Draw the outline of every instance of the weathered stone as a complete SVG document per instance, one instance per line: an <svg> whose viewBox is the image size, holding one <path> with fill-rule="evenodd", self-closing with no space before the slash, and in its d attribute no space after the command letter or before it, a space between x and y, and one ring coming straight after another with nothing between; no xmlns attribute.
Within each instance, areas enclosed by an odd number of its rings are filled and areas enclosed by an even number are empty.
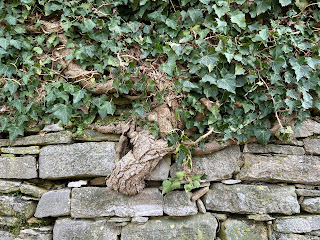
<svg viewBox="0 0 320 240"><path fill-rule="evenodd" d="M112 217L106 221L111 223L112 221L112 223L116 222L120 223L118 222L129 222L131 221L131 217Z"/></svg>
<svg viewBox="0 0 320 240"><path fill-rule="evenodd" d="M313 231L308 234L315 236L320 236L320 231Z"/></svg>
<svg viewBox="0 0 320 240"><path fill-rule="evenodd" d="M208 193L203 197L205 204L207 210L237 213L261 214L268 213L281 213L289 215L300 212L300 207L298 203L294 186L265 185L261 186L240 184L232 185L226 185L219 183L212 184Z"/></svg>
<svg viewBox="0 0 320 240"><path fill-rule="evenodd" d="M47 189L40 187L28 184L22 184L20 187L21 194L22 193L28 195L35 196L33 197L38 197L38 198L40 197L48 191Z"/></svg>
<svg viewBox="0 0 320 240"><path fill-rule="evenodd" d="M94 186L106 186L106 178L104 177L97 177L99 178L95 178L91 180L90 179L90 184Z"/></svg>
<svg viewBox="0 0 320 240"><path fill-rule="evenodd" d="M0 178L15 179L28 179L37 178L37 169L36 160L34 157L30 156L27 156L23 157L0 157Z"/></svg>
<svg viewBox="0 0 320 240"><path fill-rule="evenodd" d="M172 239L181 240L185 239L190 240L195 240L206 239L211 240L215 239L216 234L216 230L218 226L217 220L209 213L204 214L198 214L193 216L183 217L168 217L154 218L142 225L132 224L134 223L129 224L122 229L121 236L121 240L151 240L149 239L155 240Z"/></svg>
<svg viewBox="0 0 320 240"><path fill-rule="evenodd" d="M283 156L279 155L271 156L260 156L249 154L244 154L244 166L242 167L240 172L237 176L238 179L245 180L255 180L271 182L288 182L299 183L314 184L318 184L320 180L320 157L315 156L295 155Z"/></svg>
<svg viewBox="0 0 320 240"><path fill-rule="evenodd" d="M52 240L53 235L52 234L52 227L43 227L39 228L23 229L20 232L20 233L16 238L15 240Z"/></svg>
<svg viewBox="0 0 320 240"><path fill-rule="evenodd" d="M19 191L21 183L20 181L14 181L4 180L0 180L0 193L11 193Z"/></svg>
<svg viewBox="0 0 320 240"><path fill-rule="evenodd" d="M1 225L5 226L9 226L10 227L19 225L21 223L21 219L20 219L16 217L0 216L0 227ZM1 234L0 236L0 240L1 240Z"/></svg>
<svg viewBox="0 0 320 240"><path fill-rule="evenodd" d="M229 180L224 180L220 181L224 184L229 185L237 184L243 182L240 180L228 179Z"/></svg>
<svg viewBox="0 0 320 240"><path fill-rule="evenodd" d="M48 217L50 216L52 217L65 216L70 214L70 194L71 190L69 189L61 189L63 190L58 190L50 191L44 194L41 198L38 204L35 215L34 216L38 218Z"/></svg>
<svg viewBox="0 0 320 240"><path fill-rule="evenodd" d="M294 135L295 138L306 137L312 136L314 134L320 134L320 123L317 122L313 120L309 119L308 119L304 121L298 130L298 131L295 132Z"/></svg>
<svg viewBox="0 0 320 240"><path fill-rule="evenodd" d="M288 234L278 233L274 232L272 236L271 240L319 240L320 238L313 236L304 235L294 234Z"/></svg>
<svg viewBox="0 0 320 240"><path fill-rule="evenodd" d="M21 199L17 197L9 196L0 196L0 215L11 216L19 216L23 218L29 218L33 215L36 208L36 203L31 201L26 201Z"/></svg>
<svg viewBox="0 0 320 240"><path fill-rule="evenodd" d="M0 240L15 240L15 236L12 234L8 232L4 231L1 231L0 229Z"/></svg>
<svg viewBox="0 0 320 240"><path fill-rule="evenodd" d="M301 155L305 154L305 151L303 147L292 146L288 145L281 145L269 144L265 146L256 143L252 143L250 144L246 144L244 148L243 152L248 153L255 153L264 154L273 153L277 154L294 155Z"/></svg>
<svg viewBox="0 0 320 240"><path fill-rule="evenodd" d="M93 141L91 142L105 141L118 142L120 138L120 135L114 134L104 134L91 129L87 129L83 131L83 135L74 134L74 139L78 141Z"/></svg>
<svg viewBox="0 0 320 240"><path fill-rule="evenodd" d="M88 183L88 181L86 180L80 180L78 181L70 182L68 183L68 187L73 187L78 188L82 186L86 186Z"/></svg>
<svg viewBox="0 0 320 240"><path fill-rule="evenodd" d="M196 202L198 209L200 213L206 213L206 209L204 204L202 200L201 199L197 199Z"/></svg>
<svg viewBox="0 0 320 240"><path fill-rule="evenodd" d="M200 198L204 195L209 191L209 187L205 187L203 188L202 188L192 193L192 195L191 200L194 201L195 201Z"/></svg>
<svg viewBox="0 0 320 240"><path fill-rule="evenodd" d="M149 217L133 217L131 221L133 223L142 224L148 221Z"/></svg>
<svg viewBox="0 0 320 240"><path fill-rule="evenodd" d="M320 190L304 189L296 189L296 192L298 196L314 197L316 197L320 196Z"/></svg>
<svg viewBox="0 0 320 240"><path fill-rule="evenodd" d="M264 223L260 222L259 223L251 221L246 220L234 219L227 219L226 221L222 222L220 232L219 230L218 236L219 236L221 240L268 240L268 237L266 225Z"/></svg>
<svg viewBox="0 0 320 240"><path fill-rule="evenodd" d="M247 215L247 219L257 221L270 221L276 219L267 214L257 214L255 215Z"/></svg>
<svg viewBox="0 0 320 240"><path fill-rule="evenodd" d="M163 196L157 188L146 188L138 194L134 196L127 196L109 189L108 188L88 187L83 188L76 188L72 189L71 210L71 216L75 218L91 218L109 216L129 217L138 216L163 216Z"/></svg>
<svg viewBox="0 0 320 240"><path fill-rule="evenodd" d="M112 226L117 227L123 227L129 224L129 222L119 222L117 223L110 223Z"/></svg>
<svg viewBox="0 0 320 240"><path fill-rule="evenodd" d="M44 125L46 126L42 129L42 132L56 132L63 131L64 129L63 127L58 124L52 124L48 125Z"/></svg>
<svg viewBox="0 0 320 240"><path fill-rule="evenodd" d="M184 191L174 191L165 195L164 200L164 213L165 213L170 216L185 216L194 215L198 213L198 210L195 202L192 202L188 193Z"/></svg>
<svg viewBox="0 0 320 240"><path fill-rule="evenodd" d="M58 219L54 225L53 234L53 240L69 240L73 239L94 240L118 240L117 236L119 233L117 229L106 223L106 220L99 220L95 221L91 220L84 220L62 219Z"/></svg>
<svg viewBox="0 0 320 240"><path fill-rule="evenodd" d="M168 177L171 164L171 155L167 155L161 160L155 168L150 174L151 175L147 176L145 180L154 181L163 181L167 179Z"/></svg>
<svg viewBox="0 0 320 240"><path fill-rule="evenodd" d="M40 147L38 146L31 146L29 147L15 147L1 148L1 152L3 153L10 154L18 154L22 155L31 154L39 154L40 152Z"/></svg>
<svg viewBox="0 0 320 240"><path fill-rule="evenodd" d="M222 213L212 213L212 215L216 218L221 221L225 221L227 219L227 215Z"/></svg>
<svg viewBox="0 0 320 240"><path fill-rule="evenodd" d="M306 233L311 232L316 230L320 230L320 215L301 215L299 216L279 217L274 221L274 230L278 232L287 233Z"/></svg>
<svg viewBox="0 0 320 240"><path fill-rule="evenodd" d="M320 155L320 138L314 139L307 138L303 140L305 149L307 154Z"/></svg>
<svg viewBox="0 0 320 240"><path fill-rule="evenodd" d="M59 145L43 147L40 152L39 161L39 172L40 178L51 179L55 179L73 177L102 176L107 176L111 171L114 165L115 149L115 143L111 142L89 142L87 143L77 143L69 145Z"/></svg>
<svg viewBox="0 0 320 240"><path fill-rule="evenodd" d="M305 198L301 204L301 206L302 210L303 210L310 213L320 213L320 197L315 197L317 198Z"/></svg>
<svg viewBox="0 0 320 240"><path fill-rule="evenodd" d="M204 180L209 181L218 181L231 178L235 172L239 172L241 163L240 156L241 156L240 147L238 146L232 146L228 148L206 156L200 157L195 157L192 162L193 162L193 167L196 171L201 173L204 172L209 176ZM170 172L171 177L175 177L175 172L183 170L176 163L172 165Z"/></svg>
<svg viewBox="0 0 320 240"><path fill-rule="evenodd" d="M9 139L0 139L0 147L5 146L9 146L10 144L10 143Z"/></svg>
<svg viewBox="0 0 320 240"><path fill-rule="evenodd" d="M292 140L289 141L289 140L284 141L280 140L273 140L272 143L280 145L291 145L298 146L302 146L304 145L303 142L304 141L300 141L296 139L292 139Z"/></svg>
<svg viewBox="0 0 320 240"><path fill-rule="evenodd" d="M33 135L25 137L17 138L9 143L12 146L17 146L36 145L42 145L61 144L65 144L70 143L73 141L72 137L72 133L68 131L62 131L64 132L52 133L48 133L42 136L43 135Z"/></svg>
<svg viewBox="0 0 320 240"><path fill-rule="evenodd" d="M1 154L0 157L15 157L15 155L13 154Z"/></svg>
<svg viewBox="0 0 320 240"><path fill-rule="evenodd" d="M311 190L316 189L316 186L312 185L298 184L294 184L295 187L299 189L299 188L302 189L300 188L305 189L310 189Z"/></svg>

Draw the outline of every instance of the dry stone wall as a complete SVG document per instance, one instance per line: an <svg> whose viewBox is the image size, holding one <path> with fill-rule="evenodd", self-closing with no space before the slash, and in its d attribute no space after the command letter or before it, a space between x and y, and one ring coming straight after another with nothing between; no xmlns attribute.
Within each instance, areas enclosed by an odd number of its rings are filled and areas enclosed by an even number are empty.
<svg viewBox="0 0 320 240"><path fill-rule="evenodd" d="M81 137L67 131L51 132L23 137L12 141L0 138L0 240L76 240L163 240L212 240L216 239L227 240L313 240L320 239L320 155L320 123L308 119L295 135L296 139L290 142L274 142L264 147L258 144L250 144L242 146L233 146L213 154L202 157L195 158L193 162L195 168L199 173L204 172L208 175L207 179L201 182L201 187L188 194L182 189L171 192L163 196L161 192L161 182L182 169L171 160L171 156L165 157L147 179L147 186L139 195L128 197L105 187L105 178L114 167L115 149L119 136L101 134L88 129Z"/></svg>

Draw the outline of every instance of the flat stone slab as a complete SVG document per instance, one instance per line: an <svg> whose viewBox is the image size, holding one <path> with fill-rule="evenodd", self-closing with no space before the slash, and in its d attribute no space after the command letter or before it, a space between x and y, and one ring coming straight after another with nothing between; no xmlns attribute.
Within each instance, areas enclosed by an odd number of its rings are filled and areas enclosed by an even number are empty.
<svg viewBox="0 0 320 240"><path fill-rule="evenodd" d="M198 209L196 205L196 202L190 200L190 196L187 192L183 191L174 191L165 195L164 200L164 213L165 213L170 216L185 216L194 215L198 213Z"/></svg>
<svg viewBox="0 0 320 240"><path fill-rule="evenodd" d="M292 146L288 145L281 145L269 144L265 146L256 143L252 143L250 144L246 144L243 151L245 153L253 153L264 154L273 153L277 154L294 155L301 155L305 154L305 151L303 147Z"/></svg>
<svg viewBox="0 0 320 240"><path fill-rule="evenodd" d="M19 181L2 180L0 180L0 193L9 193L18 192L20 189L21 182Z"/></svg>
<svg viewBox="0 0 320 240"><path fill-rule="evenodd" d="M36 213L33 215L38 218L48 217L52 217L65 216L70 215L70 196L71 190L69 189L60 189L62 190L58 190L50 191L44 194L43 195L40 200L37 206Z"/></svg>
<svg viewBox="0 0 320 240"><path fill-rule="evenodd" d="M304 121L298 130L298 131L295 132L294 135L295 138L306 137L312 136L314 134L320 134L320 123L317 122L313 120L309 119L308 119Z"/></svg>
<svg viewBox="0 0 320 240"><path fill-rule="evenodd" d="M26 201L21 199L17 197L9 196L2 195L1 197L0 195L0 216L10 216L17 217L19 216L26 219L32 217L36 208L36 203L32 201Z"/></svg>
<svg viewBox="0 0 320 240"><path fill-rule="evenodd" d="M0 157L0 178L15 179L31 179L36 178L38 177L37 170L36 158L31 156L27 156L23 157Z"/></svg>
<svg viewBox="0 0 320 240"><path fill-rule="evenodd" d="M40 152L40 147L38 146L32 146L28 147L15 147L1 148L1 152L7 154L18 154L22 155L31 154L39 154Z"/></svg>
<svg viewBox="0 0 320 240"><path fill-rule="evenodd" d="M305 149L307 154L309 154L320 155L320 138L313 139L309 138L305 138L307 139L303 139Z"/></svg>
<svg viewBox="0 0 320 240"><path fill-rule="evenodd" d="M240 158L241 154L239 146L232 146L228 148L206 156L193 158L192 163L193 161L193 168L197 171L201 173L206 173L207 176L206 181L217 181L231 178L235 172L239 172L242 163ZM175 177L175 172L183 170L181 166L180 168L176 163L172 165L170 172L171 177Z"/></svg>
<svg viewBox="0 0 320 240"><path fill-rule="evenodd" d="M320 157L315 156L295 155L283 156L279 155L267 156L259 156L251 154L243 154L244 164L240 172L237 176L238 179L243 180L275 182L305 183L306 184L318 184L320 180Z"/></svg>
<svg viewBox="0 0 320 240"><path fill-rule="evenodd" d="M22 184L20 187L20 189L21 193L35 197L39 198L48 191L47 189L33 185L27 184Z"/></svg>
<svg viewBox="0 0 320 240"><path fill-rule="evenodd" d="M0 240L13 240L15 239L15 235L12 234L6 231L4 231L0 230L0 236L1 236Z"/></svg>
<svg viewBox="0 0 320 240"><path fill-rule="evenodd" d="M304 189L296 189L296 192L298 196L314 197L320 197L320 190Z"/></svg>
<svg viewBox="0 0 320 240"><path fill-rule="evenodd" d="M17 138L9 143L12 146L17 146L36 145L44 145L59 144L63 144L72 143L73 139L72 138L72 133L69 131L65 131L61 132L53 133L48 133L42 136L43 135L33 135L25 137Z"/></svg>
<svg viewBox="0 0 320 240"><path fill-rule="evenodd" d="M128 217L141 216L163 216L163 196L157 188L146 188L138 194L134 196L127 196L107 188L91 187L84 187L82 188L76 188L72 189L71 210L71 216L75 218L90 218L110 216Z"/></svg>
<svg viewBox="0 0 320 240"><path fill-rule="evenodd" d="M0 147L5 146L9 146L10 144L10 143L9 139L0 139Z"/></svg>
<svg viewBox="0 0 320 240"><path fill-rule="evenodd" d="M279 217L274 221L274 225L273 226L275 231L283 233L307 233L318 230L320 229L320 215L299 215L301 216L280 217Z"/></svg>
<svg viewBox="0 0 320 240"><path fill-rule="evenodd" d="M78 143L67 145L60 145L48 146L41 148L39 159L39 172L40 178L49 179L57 179L75 177L84 177L107 176L111 171L114 165L115 151L115 142L88 142L86 143Z"/></svg>
<svg viewBox="0 0 320 240"><path fill-rule="evenodd" d="M139 225L133 223L129 224L122 229L121 236L121 240L151 240L175 239L180 240L184 239L189 240L201 240L199 239L207 240L211 240L215 239L216 235L216 231L218 226L217 220L209 213L204 214L198 214L193 216L185 217L168 217L154 218L149 220L145 224Z"/></svg>
<svg viewBox="0 0 320 240"><path fill-rule="evenodd" d="M21 230L19 235L17 236L16 240L38 240L52 240L52 227L40 227L42 228L37 228L23 229Z"/></svg>
<svg viewBox="0 0 320 240"><path fill-rule="evenodd" d="M67 218L63 219L58 219L55 224L53 231L53 240L69 240L73 239L94 240L118 240L117 235L120 234L117 229L107 224L106 220L96 220L98 221L90 220L75 220Z"/></svg>
<svg viewBox="0 0 320 240"><path fill-rule="evenodd" d="M116 134L104 134L91 129L87 129L83 131L83 135L74 134L74 139L78 141L93 141L91 142L105 141L118 142L120 138L120 135Z"/></svg>
<svg viewBox="0 0 320 240"><path fill-rule="evenodd" d="M306 198L302 201L301 206L302 210L303 210L310 213L320 213L320 197L316 197L314 198Z"/></svg>
<svg viewBox="0 0 320 240"><path fill-rule="evenodd" d="M320 238L315 236L304 235L294 234L288 234L278 233L274 232L271 239L274 240L319 240Z"/></svg>
<svg viewBox="0 0 320 240"><path fill-rule="evenodd" d="M203 198L207 210L245 214L283 213L284 214L289 215L300 212L300 208L295 191L295 187L291 186L265 185L248 185L244 184L230 185L226 185L219 183L212 184L208 193Z"/></svg>
<svg viewBox="0 0 320 240"><path fill-rule="evenodd" d="M0 216L0 226L10 226L8 227L16 226L20 224L21 224L21 219L20 219L16 217ZM1 240L1 231L0 233L0 240Z"/></svg>
<svg viewBox="0 0 320 240"><path fill-rule="evenodd" d="M259 223L252 221L236 219L230 219L230 218L225 221L221 223L221 228L218 234L218 237L222 240L259 240L268 240L268 237L266 225L264 223L260 222Z"/></svg>
<svg viewBox="0 0 320 240"><path fill-rule="evenodd" d="M171 164L171 155L167 155L161 160L155 168L150 174L151 175L147 176L145 180L150 181L163 181L167 179L169 175L169 172Z"/></svg>

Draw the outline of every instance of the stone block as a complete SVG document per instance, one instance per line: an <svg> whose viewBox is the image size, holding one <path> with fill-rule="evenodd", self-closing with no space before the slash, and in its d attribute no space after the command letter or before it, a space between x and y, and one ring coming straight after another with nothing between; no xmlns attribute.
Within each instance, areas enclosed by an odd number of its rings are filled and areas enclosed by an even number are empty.
<svg viewBox="0 0 320 240"><path fill-rule="evenodd" d="M274 222L274 226L273 226L275 231L283 233L308 233L313 231L320 230L320 215L297 215L299 216L278 217Z"/></svg>
<svg viewBox="0 0 320 240"><path fill-rule="evenodd" d="M120 135L116 134L104 134L91 129L87 129L83 131L83 135L74 134L74 139L78 141L90 141L94 142L103 141L118 142L120 138Z"/></svg>
<svg viewBox="0 0 320 240"><path fill-rule="evenodd" d="M52 227L40 227L42 228L37 228L23 229L21 230L19 235L14 239L16 240L52 240L53 235L52 234Z"/></svg>
<svg viewBox="0 0 320 240"><path fill-rule="evenodd" d="M304 189L296 189L296 192L298 196L313 197L320 197L320 190Z"/></svg>
<svg viewBox="0 0 320 240"><path fill-rule="evenodd" d="M60 189L62 190L58 190L50 191L44 194L41 198L37 206L36 212L34 216L38 218L49 217L54 217L70 215L70 196L71 190L69 189Z"/></svg>
<svg viewBox="0 0 320 240"><path fill-rule="evenodd" d="M59 144L63 144L72 143L73 139L72 138L72 133L69 131L64 131L62 132L53 133L49 133L42 135L33 135L25 137L16 138L16 139L11 141L10 144L12 146L17 146L36 145L44 145Z"/></svg>
<svg viewBox="0 0 320 240"><path fill-rule="evenodd" d="M320 238L318 237L306 235L294 234L287 234L273 232L271 240L319 240Z"/></svg>
<svg viewBox="0 0 320 240"><path fill-rule="evenodd" d="M0 147L5 146L9 146L10 144L10 143L9 139L0 139Z"/></svg>
<svg viewBox="0 0 320 240"><path fill-rule="evenodd" d="M316 197L314 198L306 198L302 201L301 206L302 210L303 210L310 213L320 213L320 197Z"/></svg>
<svg viewBox="0 0 320 240"><path fill-rule="evenodd" d="M85 187L83 188L76 188L72 189L71 210L71 216L75 218L90 218L110 216L128 217L141 216L163 216L163 196L157 188L146 188L138 194L134 196L127 196L107 188L89 187Z"/></svg>
<svg viewBox="0 0 320 240"><path fill-rule="evenodd" d="M83 177L106 176L110 173L114 165L115 151L115 143L111 142L89 142L87 143L78 143L67 145L56 145L43 147L40 152L39 161L39 172L40 178L49 179L57 179L75 177Z"/></svg>
<svg viewBox="0 0 320 240"><path fill-rule="evenodd" d="M36 160L34 157L30 156L26 156L22 157L0 157L0 178L15 179L28 179L37 178L38 174L37 173L37 169Z"/></svg>
<svg viewBox="0 0 320 240"><path fill-rule="evenodd" d="M92 240L118 240L117 235L119 234L118 229L111 226L107 224L106 220L96 220L98 221L90 220L76 220L65 218L67 219L58 219L54 225L53 234L53 240L71 240L75 239Z"/></svg>
<svg viewBox="0 0 320 240"><path fill-rule="evenodd" d="M80 180L78 181L69 182L68 184L68 187L73 187L78 188L82 186L86 186L88 183L88 181L87 180Z"/></svg>
<svg viewBox="0 0 320 240"><path fill-rule="evenodd" d="M139 225L133 223L129 224L122 229L121 236L121 240L156 240L170 239L184 240L182 239L191 240L201 240L199 239L207 240L211 240L215 239L216 235L216 231L218 226L218 221L209 213L204 214L199 214L191 216L185 217L168 217L154 218L149 220L145 224Z"/></svg>
<svg viewBox="0 0 320 240"><path fill-rule="evenodd" d="M155 168L150 174L151 175L147 176L145 180L154 181L163 181L167 179L169 175L169 172L171 164L171 155L167 155L161 160Z"/></svg>
<svg viewBox="0 0 320 240"><path fill-rule="evenodd" d="M305 149L307 154L320 155L320 138L313 139L309 138L307 138L303 140Z"/></svg>
<svg viewBox="0 0 320 240"><path fill-rule="evenodd" d="M38 146L32 146L28 147L13 147L1 148L1 152L7 154L17 154L21 155L34 154L39 154L40 152L40 147Z"/></svg>
<svg viewBox="0 0 320 240"><path fill-rule="evenodd" d="M164 200L164 213L165 213L170 216L185 216L194 215L198 213L198 208L197 210L196 202L192 202L190 199L190 195L187 192L183 191L174 191L165 195Z"/></svg>
<svg viewBox="0 0 320 240"><path fill-rule="evenodd" d="M240 159L241 154L239 146L232 146L228 148L217 152L212 154L201 157L193 157L193 167L197 172L202 173L206 173L208 177L204 180L209 181L218 181L231 178L235 172L239 172L242 163ZM171 177L175 177L175 171L181 171L183 167L179 167L176 163L172 165L170 172Z"/></svg>
<svg viewBox="0 0 320 240"><path fill-rule="evenodd" d="M21 199L17 197L10 196L6 196L2 195L4 196L0 196L0 216L11 216L18 217L18 216L26 219L32 217L36 208L36 203L32 201L26 201Z"/></svg>
<svg viewBox="0 0 320 240"><path fill-rule="evenodd" d="M252 143L250 144L246 144L244 148L243 152L248 153L268 154L269 153L277 154L294 155L304 155L305 153L305 151L303 147L292 146L288 145L283 145L269 144L265 146L256 143Z"/></svg>
<svg viewBox="0 0 320 240"><path fill-rule="evenodd" d="M0 180L0 181L0 193L9 193L18 192L20 188L21 182L19 181L2 180Z"/></svg>
<svg viewBox="0 0 320 240"><path fill-rule="evenodd" d="M218 237L222 240L268 240L268 237L267 228L265 224L261 222L257 223L257 222L239 219L227 219L227 220L221 223L221 228L219 232L218 233Z"/></svg>
<svg viewBox="0 0 320 240"><path fill-rule="evenodd" d="M21 224L21 219L20 219L16 217L0 216L0 226L5 226L10 227L17 226ZM1 234L0 236L0 240L1 240Z"/></svg>
<svg viewBox="0 0 320 240"><path fill-rule="evenodd" d="M314 156L296 155L280 156L282 155L264 156L260 156L249 154L243 154L244 164L240 172L237 176L238 179L243 180L257 181L274 182L284 182L297 183L314 184L318 184L320 180L320 157Z"/></svg>
<svg viewBox="0 0 320 240"><path fill-rule="evenodd" d="M309 119L308 119L304 121L300 127L294 134L294 136L295 138L306 137L312 136L314 134L320 134L320 123L317 122L313 120Z"/></svg>
<svg viewBox="0 0 320 240"><path fill-rule="evenodd" d="M6 231L4 231L0 230L0 240L15 240L15 236L12 234Z"/></svg>
<svg viewBox="0 0 320 240"><path fill-rule="evenodd" d="M207 210L245 214L283 213L284 214L289 215L300 212L300 208L295 191L295 187L291 186L265 185L247 185L243 184L231 185L226 185L219 183L212 184L208 193L203 197Z"/></svg>
<svg viewBox="0 0 320 240"><path fill-rule="evenodd" d="M21 193L32 196L39 198L48 191L47 189L33 185L27 184L22 184L20 187L20 189Z"/></svg>

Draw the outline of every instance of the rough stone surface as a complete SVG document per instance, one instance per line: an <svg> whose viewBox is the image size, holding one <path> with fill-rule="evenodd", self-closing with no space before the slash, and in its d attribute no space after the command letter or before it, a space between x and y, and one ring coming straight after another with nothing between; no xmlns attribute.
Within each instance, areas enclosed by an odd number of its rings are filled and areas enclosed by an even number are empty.
<svg viewBox="0 0 320 240"><path fill-rule="evenodd" d="M106 178L104 177L97 177L99 178L95 178L91 180L90 179L90 184L94 186L106 186Z"/></svg>
<svg viewBox="0 0 320 240"><path fill-rule="evenodd" d="M227 218L228 217L227 214L219 213L212 213L212 215L216 218L221 221L225 221Z"/></svg>
<svg viewBox="0 0 320 240"><path fill-rule="evenodd" d="M228 148L206 156L200 157L195 157L193 160L193 166L195 170L201 173L204 172L209 176L204 180L209 181L217 181L232 178L232 175L240 170L241 161L240 158L241 154L239 146L232 146ZM171 177L175 177L175 172L182 170L176 163L172 165L170 172Z"/></svg>
<svg viewBox="0 0 320 240"><path fill-rule="evenodd" d="M125 227L123 229L121 233L121 240L161 240L165 239L184 240L211 240L215 239L216 234L216 230L218 226L217 220L209 213L204 214L198 214L193 216L185 217L168 217L154 218L142 225L133 224L129 224Z"/></svg>
<svg viewBox="0 0 320 240"><path fill-rule="evenodd" d="M0 216L0 227L1 225L8 226L18 226L16 225L20 224L21 220L19 218L13 217L4 216ZM1 240L1 236L0 234L0 238Z"/></svg>
<svg viewBox="0 0 320 240"><path fill-rule="evenodd" d="M12 234L8 232L4 231L1 231L0 229L0 240L14 240L15 236Z"/></svg>
<svg viewBox="0 0 320 240"><path fill-rule="evenodd" d="M78 181L69 182L68 184L68 187L73 187L78 188L82 186L84 186L88 184L88 181L86 180L80 180Z"/></svg>
<svg viewBox="0 0 320 240"><path fill-rule="evenodd" d="M183 191L173 191L165 195L164 200L164 213L165 213L170 216L185 216L194 215L198 213L198 209L195 202L190 201L190 196L187 192Z"/></svg>
<svg viewBox="0 0 320 240"><path fill-rule="evenodd" d="M5 146L9 146L10 144L10 143L9 139L0 139L0 147Z"/></svg>
<svg viewBox="0 0 320 240"><path fill-rule="evenodd" d="M91 220L76 220L65 218L67 219L58 219L54 225L53 234L53 240L71 240L75 239L88 240L117 240L118 230L107 224L105 220L99 220L95 221Z"/></svg>
<svg viewBox="0 0 320 240"><path fill-rule="evenodd" d="M77 143L69 145L59 145L43 147L40 152L39 161L39 172L40 178L51 179L55 179L71 177L103 176L109 175L114 165L115 149L115 143L111 142L89 142L87 143Z"/></svg>
<svg viewBox="0 0 320 240"><path fill-rule="evenodd" d="M320 238L318 237L305 235L293 234L289 234L277 233L275 232L272 236L271 240L319 240Z"/></svg>
<svg viewBox="0 0 320 240"><path fill-rule="evenodd" d="M1 180L0 181L0 193L11 193L19 191L21 183L20 181Z"/></svg>
<svg viewBox="0 0 320 240"><path fill-rule="evenodd" d="M224 184L229 185L237 184L243 182L240 180L228 179L229 180L224 180L220 181Z"/></svg>
<svg viewBox="0 0 320 240"><path fill-rule="evenodd" d="M30 156L27 156L23 157L0 157L0 178L15 179L28 179L37 178L38 174L37 173L37 169L36 160L34 157Z"/></svg>
<svg viewBox="0 0 320 240"><path fill-rule="evenodd" d="M10 154L18 154L22 155L31 154L39 154L40 150L40 147L38 146L31 146L29 147L15 147L1 148L1 152L3 153Z"/></svg>
<svg viewBox="0 0 320 240"><path fill-rule="evenodd" d="M320 196L320 190L304 189L296 189L296 192L298 196L314 197L316 197Z"/></svg>
<svg viewBox="0 0 320 240"><path fill-rule="evenodd" d="M281 213L289 215L300 212L300 207L298 203L294 186L262 185L247 185L243 184L231 185L226 185L219 183L212 184L208 193L203 197L207 210L237 213L251 213L255 214L274 213Z"/></svg>
<svg viewBox="0 0 320 240"><path fill-rule="evenodd" d="M83 135L74 134L74 139L78 141L94 141L92 142L105 141L118 142L120 138L120 135L114 134L104 134L91 129L87 129L83 131Z"/></svg>
<svg viewBox="0 0 320 240"><path fill-rule="evenodd" d="M148 221L149 218L147 217L133 217L131 221L133 223L142 224Z"/></svg>
<svg viewBox="0 0 320 240"><path fill-rule="evenodd" d="M163 216L163 196L157 188L146 188L138 194L134 196L127 196L116 192L107 188L89 187L83 188L74 188L72 191L71 216L75 218L90 218L108 216L130 217L137 216Z"/></svg>
<svg viewBox="0 0 320 240"><path fill-rule="evenodd" d="M320 213L320 197L315 197L317 198L305 198L301 204L301 206L302 210L303 210L310 213Z"/></svg>
<svg viewBox="0 0 320 240"><path fill-rule="evenodd" d="M48 191L47 189L40 187L28 184L22 184L20 187L21 194L22 193L28 195L29 195L40 198L40 197Z"/></svg>
<svg viewBox="0 0 320 240"><path fill-rule="evenodd" d="M320 179L320 157L315 156L297 155L282 156L278 155L270 156L260 156L249 154L244 154L244 165L241 170L237 177L242 180L255 180L271 182L287 182L298 183L315 184L319 183Z"/></svg>
<svg viewBox="0 0 320 240"><path fill-rule="evenodd" d="M227 219L226 221L222 222L220 232L219 230L218 236L219 236L221 240L268 240L268 238L267 229L265 224L261 222L259 223L251 221L246 220L234 219Z"/></svg>
<svg viewBox="0 0 320 240"><path fill-rule="evenodd" d="M295 155L301 155L305 154L305 151L303 147L292 146L288 145L281 145L269 144L265 146L256 143L252 143L250 144L246 144L244 148L243 152L248 153L256 153L263 154L274 153L278 154Z"/></svg>
<svg viewBox="0 0 320 240"><path fill-rule="evenodd" d="M20 232L20 233L15 240L52 240L53 235L52 234L52 227L41 227L41 228L23 229Z"/></svg>
<svg viewBox="0 0 320 240"><path fill-rule="evenodd" d="M255 215L247 215L247 219L257 221L270 221L275 219L276 218L269 216L271 215L265 214L259 214Z"/></svg>
<svg viewBox="0 0 320 240"><path fill-rule="evenodd" d="M309 154L320 155L320 138L314 139L307 138L303 140L305 149L307 154Z"/></svg>
<svg viewBox="0 0 320 240"><path fill-rule="evenodd" d="M299 215L301 216L280 217L277 218L274 222L274 230L278 232L285 233L308 233L316 230L320 230L320 215Z"/></svg>
<svg viewBox="0 0 320 240"><path fill-rule="evenodd" d="M147 176L145 180L154 181L163 181L167 179L168 178L171 162L171 155L167 155L161 160L155 168L150 174L151 175Z"/></svg>
<svg viewBox="0 0 320 240"><path fill-rule="evenodd" d="M70 214L70 194L71 190L69 189L60 189L62 190L58 190L50 191L44 194L41 198L39 202L36 210L35 217L40 218L52 216L51 217L65 216Z"/></svg>
<svg viewBox="0 0 320 240"><path fill-rule="evenodd" d="M49 124L51 125L46 125L42 130L42 132L56 132L63 131L64 129L63 127L58 124Z"/></svg>
<svg viewBox="0 0 320 240"><path fill-rule="evenodd" d="M308 119L304 121L298 130L294 133L294 137L298 138L303 137L308 137L313 135L314 134L320 134L320 123L317 122L313 120L309 119Z"/></svg>
<svg viewBox="0 0 320 240"><path fill-rule="evenodd" d="M129 222L131 221L131 217L112 217L106 221L111 223L112 222L118 222L116 223L123 222Z"/></svg>
<svg viewBox="0 0 320 240"><path fill-rule="evenodd" d="M68 131L64 131L62 132L52 133L48 133L42 136L40 135L33 135L25 137L17 138L9 143L12 146L17 146L36 145L42 145L61 144L65 144L70 143L73 141L72 137L72 133Z"/></svg>
<svg viewBox="0 0 320 240"><path fill-rule="evenodd" d="M0 217L1 215L8 216L20 216L24 218L29 218L33 215L36 208L36 203L31 201L26 201L21 199L17 197L10 196L6 196L2 195L4 196L0 196Z"/></svg>
<svg viewBox="0 0 320 240"><path fill-rule="evenodd" d="M206 209L204 204L202 200L201 199L197 199L196 203L199 211L201 213L206 213Z"/></svg>
<svg viewBox="0 0 320 240"><path fill-rule="evenodd" d="M192 195L191 200L194 201L195 201L200 198L204 195L209 191L209 187L205 187L203 188L202 188L192 193Z"/></svg>

